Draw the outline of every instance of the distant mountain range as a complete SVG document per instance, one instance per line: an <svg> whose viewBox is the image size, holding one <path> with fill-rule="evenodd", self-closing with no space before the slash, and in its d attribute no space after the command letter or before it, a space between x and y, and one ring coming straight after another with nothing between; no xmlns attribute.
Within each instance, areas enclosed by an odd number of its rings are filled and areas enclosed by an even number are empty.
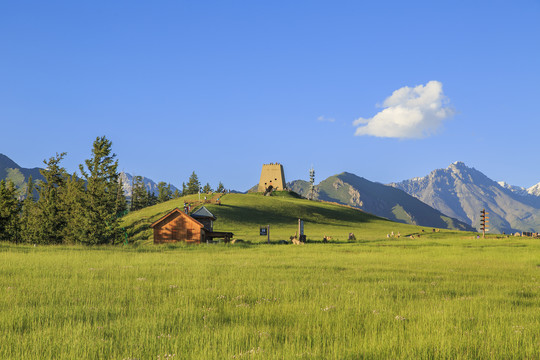
<svg viewBox="0 0 540 360"><path fill-rule="evenodd" d="M401 190L365 179L350 173L345 172L326 179L315 186L313 199L339 203L354 207L375 215L399 222L424 226L451 229L474 231L473 227L461 221L454 219L427 205L421 201ZM287 184L289 189L299 194L307 197L309 192L309 182L301 180L297 180Z"/></svg>
<svg viewBox="0 0 540 360"><path fill-rule="evenodd" d="M27 183L30 176L32 176L34 183L40 180L45 180L39 171L41 168L22 168L16 163L4 154L0 154L0 180L5 179L9 179L14 183L18 190L19 197L25 196L27 187Z"/></svg>
<svg viewBox="0 0 540 360"><path fill-rule="evenodd" d="M529 188L527 188L516 186L510 185L503 181L499 181L498 184L503 187L519 195L525 196L530 195L536 196L540 196L540 183L536 184Z"/></svg>
<svg viewBox="0 0 540 360"><path fill-rule="evenodd" d="M122 181L124 193L126 197L131 198L132 194L132 185L133 175L129 174L130 173L121 172L120 177ZM156 195L158 194L158 184L151 179L144 177L142 177L143 182L147 190L147 191L151 192ZM178 188L171 184L171 191L174 192Z"/></svg>
<svg viewBox="0 0 540 360"><path fill-rule="evenodd" d="M468 167L463 162L455 162L445 169L439 169L435 170L425 177L415 178L390 185L406 192L445 214L460 220L478 228L480 220L480 212L484 207L489 213L489 227L491 231L500 233L504 232L508 233L518 231L530 231L534 232L540 230L540 183L528 189L509 185L503 182L495 182L476 169Z"/></svg>
<svg viewBox="0 0 540 360"><path fill-rule="evenodd" d="M484 208L489 212L490 222L489 227L492 232L501 232L530 231L535 232L540 230L540 183L528 188L513 186L506 183L493 181L476 169L467 167L463 162L455 162L445 169L438 169L423 177L411 179L385 185L377 183L347 172L332 176L315 186L314 199L340 203L355 207L367 212L399 222L434 227L464 230L479 229L480 210ZM39 172L40 168L23 168L5 155L0 154L0 179L9 179L15 183L21 197L25 194L28 179L31 175L35 181L44 179ZM289 188L301 195L308 197L309 183L303 180L297 180L287 184ZM132 197L132 174L122 172L123 189L127 197ZM147 189L157 194L157 183L151 179L143 177L143 181ZM175 191L177 187L171 186L171 191Z"/></svg>
<svg viewBox="0 0 540 360"><path fill-rule="evenodd" d="M35 184L39 180L44 180L44 178L39 171L43 168L24 168L20 166L4 154L0 154L0 179L8 179L12 181L18 189L19 195L21 198L26 193L27 183L31 175ZM133 176L129 173L121 172L120 177L122 180L124 193L129 199L132 194L132 180ZM158 192L158 184L151 179L144 177L143 176L143 182L147 190L153 192L156 196ZM174 192L177 188L171 184L171 191Z"/></svg>

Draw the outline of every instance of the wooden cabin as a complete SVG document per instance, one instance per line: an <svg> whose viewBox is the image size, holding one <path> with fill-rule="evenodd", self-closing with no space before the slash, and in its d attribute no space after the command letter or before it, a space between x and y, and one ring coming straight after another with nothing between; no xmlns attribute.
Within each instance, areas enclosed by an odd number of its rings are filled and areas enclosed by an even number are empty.
<svg viewBox="0 0 540 360"><path fill-rule="evenodd" d="M187 243L199 243L205 240L205 234L204 225L178 208L175 208L164 216L150 225L154 232L154 243L162 243L184 241Z"/></svg>
<svg viewBox="0 0 540 360"><path fill-rule="evenodd" d="M191 214L191 216L178 208L174 209L150 225L154 233L154 244L183 241L187 243L197 243L213 241L214 238L222 238L227 242L232 239L234 233L226 232L213 232L213 223L217 218L203 206L199 209Z"/></svg>

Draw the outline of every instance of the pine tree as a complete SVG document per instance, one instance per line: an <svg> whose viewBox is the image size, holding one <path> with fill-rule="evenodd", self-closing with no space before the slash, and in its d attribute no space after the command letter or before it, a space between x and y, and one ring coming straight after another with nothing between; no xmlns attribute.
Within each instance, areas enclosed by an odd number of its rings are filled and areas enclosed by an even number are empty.
<svg viewBox="0 0 540 360"><path fill-rule="evenodd" d="M145 187L142 176L133 176L132 181L132 191L131 204L130 211L133 211L141 209L147 206L148 202L148 193Z"/></svg>
<svg viewBox="0 0 540 360"><path fill-rule="evenodd" d="M63 241L66 243L75 243L79 242L86 243L86 228L80 224L85 224L86 208L86 201L87 197L84 180L80 179L75 173L66 178L65 190L62 194L62 203L65 210L66 218L66 225L63 234Z"/></svg>
<svg viewBox="0 0 540 360"><path fill-rule="evenodd" d="M175 199L180 198L182 195L178 189L175 189L175 190L172 197Z"/></svg>
<svg viewBox="0 0 540 360"><path fill-rule="evenodd" d="M187 187L184 181L182 184L182 196L188 195L187 192Z"/></svg>
<svg viewBox="0 0 540 360"><path fill-rule="evenodd" d="M83 242L89 244L103 244L109 242L114 244L115 241L120 239L119 225L119 221L116 216L116 204L119 184L118 179L119 175L118 170L118 161L114 159L117 155L111 152L112 142L103 137L97 137L93 144L92 155L92 159L85 160L86 170L82 164L79 167L81 173L87 184L85 196L86 204L84 208L84 219L82 226L85 236Z"/></svg>
<svg viewBox="0 0 540 360"><path fill-rule="evenodd" d="M118 186L116 204L116 213L118 218L127 214L128 208L128 206L126 198L124 191L124 186L123 181L121 177L119 177L118 182Z"/></svg>
<svg viewBox="0 0 540 360"><path fill-rule="evenodd" d="M187 194L195 194L199 193L200 189L200 183L198 179L198 177L194 171L193 171L192 175L191 175L187 184Z"/></svg>
<svg viewBox="0 0 540 360"><path fill-rule="evenodd" d="M20 242L20 230L19 217L20 205L16 195L16 189L12 181L0 180L0 241Z"/></svg>
<svg viewBox="0 0 540 360"><path fill-rule="evenodd" d="M147 194L147 198L146 196L147 202L145 206L150 206L154 205L158 203L158 199L157 197L152 190L148 189Z"/></svg>
<svg viewBox="0 0 540 360"><path fill-rule="evenodd" d="M203 193L210 194L208 193L212 193L213 190L212 189L209 183L207 183L203 188Z"/></svg>
<svg viewBox="0 0 540 360"><path fill-rule="evenodd" d="M36 205L34 197L35 186L33 180L32 176L30 176L27 183L25 198L22 203L21 215L20 216L21 238L23 242L30 242L28 243L36 242L37 237L36 230L38 226L36 222Z"/></svg>
<svg viewBox="0 0 540 360"><path fill-rule="evenodd" d="M173 195L171 191L171 187L170 184L166 184L165 182L159 182L157 186L158 186L158 193L157 202L160 203L167 201L171 199Z"/></svg>
<svg viewBox="0 0 540 360"><path fill-rule="evenodd" d="M66 177L67 177L65 169L59 165L66 153L57 154L55 157L51 157L48 161L44 160L46 168L39 171L45 180L39 182L38 187L39 198L36 205L34 227L32 231L35 235L34 241L38 243L57 244L63 242L63 234L66 223L65 207L62 203L62 192L65 191Z"/></svg>
<svg viewBox="0 0 540 360"><path fill-rule="evenodd" d="M224 186L221 181L220 181L216 190L217 193L223 193L225 190Z"/></svg>

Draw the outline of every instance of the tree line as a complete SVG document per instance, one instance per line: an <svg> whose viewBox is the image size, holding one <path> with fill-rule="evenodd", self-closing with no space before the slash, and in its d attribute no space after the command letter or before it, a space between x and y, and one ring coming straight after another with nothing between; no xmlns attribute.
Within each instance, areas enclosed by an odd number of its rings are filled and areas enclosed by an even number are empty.
<svg viewBox="0 0 540 360"><path fill-rule="evenodd" d="M186 195L190 195L200 193L212 193L214 191L208 182L203 187L201 184L196 173L194 171L189 178L188 182L182 184L182 190L176 189L172 192L170 183L160 182L157 185L157 194L149 188L145 188L144 179L142 176L133 176L132 181L132 192L130 206L131 211L137 210ZM221 193L225 191L224 185L220 181L215 191Z"/></svg>
<svg viewBox="0 0 540 360"><path fill-rule="evenodd" d="M163 182L158 183L158 194L146 190L142 176L134 176L132 184L132 198L129 204L124 194L122 181L118 172L118 160L112 150L112 143L104 136L97 137L93 144L92 156L79 166L80 176L75 173L69 174L61 164L66 152L55 155L44 162L46 168L39 170L44 179L34 183L31 176L28 181L24 200L19 200L16 187L11 181L0 180L0 241L23 242L38 244L114 244L122 242L124 238L124 230L120 228L120 217L130 210L136 210L181 196L198 193L201 189L201 185L194 171L187 184L183 184L182 193L178 190L172 192L170 184ZM208 183L202 188L202 192L213 192ZM224 188L220 181L216 191L223 192Z"/></svg>

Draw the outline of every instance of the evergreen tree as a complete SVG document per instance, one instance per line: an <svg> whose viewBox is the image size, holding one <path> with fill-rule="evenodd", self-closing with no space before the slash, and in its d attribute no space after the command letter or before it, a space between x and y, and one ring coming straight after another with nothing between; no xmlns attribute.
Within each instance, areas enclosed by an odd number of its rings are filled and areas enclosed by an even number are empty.
<svg viewBox="0 0 540 360"><path fill-rule="evenodd" d="M66 154L65 152L60 154L57 153L55 157L51 157L48 161L44 160L46 168L39 171L45 180L39 182L38 189L39 198L36 205L34 227L32 231L35 235L34 242L39 243L55 244L62 243L64 229L66 225L66 218L65 209L62 203L62 192L65 191L66 176L66 172L64 168L60 166L60 162Z"/></svg>
<svg viewBox="0 0 540 360"><path fill-rule="evenodd" d="M37 236L36 230L38 226L36 222L36 205L34 197L35 186L31 175L28 180L26 191L25 198L22 203L22 207L21 211L20 220L21 238L23 242L36 242Z"/></svg>
<svg viewBox="0 0 540 360"><path fill-rule="evenodd" d="M198 177L194 171L190 177L186 187L186 191L183 193L188 195L192 194L196 194L199 193L200 189L200 183L198 179Z"/></svg>
<svg viewBox="0 0 540 360"><path fill-rule="evenodd" d="M3 241L20 242L20 230L19 217L20 205L16 195L16 189L12 181L0 180L0 240Z"/></svg>
<svg viewBox="0 0 540 360"><path fill-rule="evenodd" d="M174 193L173 194L173 198L176 199L182 196L182 195L178 189L175 189Z"/></svg>
<svg viewBox="0 0 540 360"><path fill-rule="evenodd" d="M119 175L118 170L118 161L114 159L117 155L111 152L112 142L103 137L97 137L93 144L92 155L92 159L85 160L86 170L82 164L79 167L81 173L87 184L85 196L84 219L81 225L85 235L82 241L88 244L103 244L109 242L113 243L120 238L119 225L119 221L116 216L117 212L118 179Z"/></svg>
<svg viewBox="0 0 540 360"><path fill-rule="evenodd" d="M128 208L128 206L126 198L124 191L124 186L123 182L122 177L119 177L118 182L118 187L116 205L116 213L118 218L127 214Z"/></svg>
<svg viewBox="0 0 540 360"><path fill-rule="evenodd" d="M224 186L221 181L220 181L216 190L217 193L223 193L225 190Z"/></svg>
<svg viewBox="0 0 540 360"><path fill-rule="evenodd" d="M147 196L147 202L145 206L150 206L154 205L158 203L158 199L157 197L152 190L148 189Z"/></svg>
<svg viewBox="0 0 540 360"><path fill-rule="evenodd" d="M160 203L170 200L173 196L170 184L166 184L165 182L159 182L157 186L158 186L158 193L157 202Z"/></svg>
<svg viewBox="0 0 540 360"><path fill-rule="evenodd" d="M203 188L203 193L209 194L207 193L212 193L213 190L212 189L209 183L207 183Z"/></svg>
<svg viewBox="0 0 540 360"><path fill-rule="evenodd" d="M63 232L63 241L66 243L86 242L87 238L86 227L80 225L86 223L85 217L87 213L86 209L87 203L86 201L87 197L84 180L80 179L75 173L66 178L65 187L65 191L61 193L63 209L65 209L66 219L66 225Z"/></svg>
<svg viewBox="0 0 540 360"><path fill-rule="evenodd" d="M142 176L133 176L132 181L132 194L130 211L133 211L141 209L147 206L148 202L148 193L145 187Z"/></svg>

